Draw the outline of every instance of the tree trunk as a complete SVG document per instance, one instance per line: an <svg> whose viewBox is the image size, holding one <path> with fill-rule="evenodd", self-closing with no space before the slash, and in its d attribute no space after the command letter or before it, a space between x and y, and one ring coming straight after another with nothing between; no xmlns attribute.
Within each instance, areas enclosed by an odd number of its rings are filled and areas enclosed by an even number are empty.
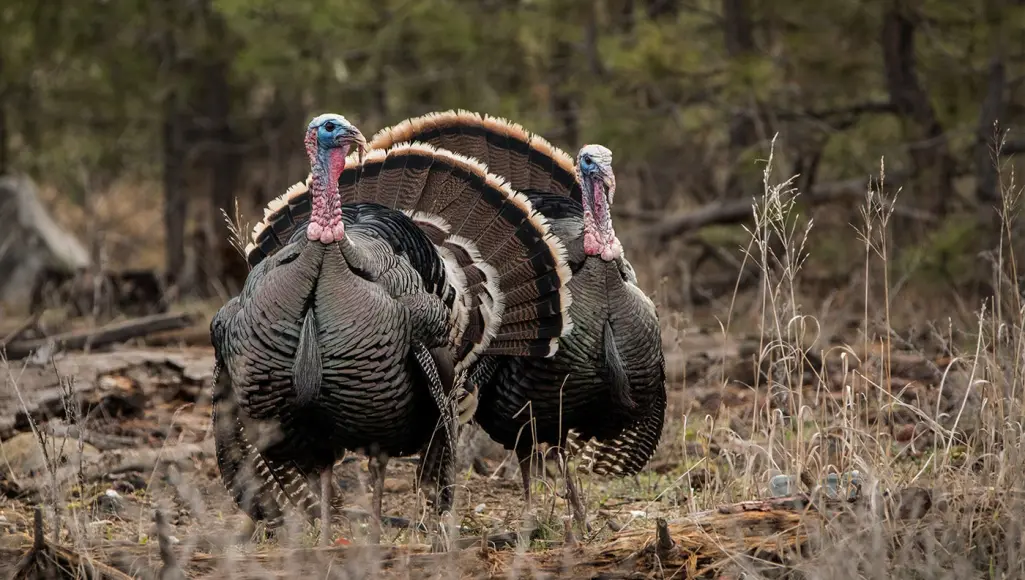
<svg viewBox="0 0 1025 580"><path fill-rule="evenodd" d="M1004 113L1004 104L1003 95L1006 84L1006 70L1002 57L995 57L990 63L987 86L987 91L980 109L974 155L974 160L976 175L976 201L981 205L980 210L987 214L993 206L1000 207L999 176L996 155L1001 135L997 125Z"/></svg>
<svg viewBox="0 0 1025 580"><path fill-rule="evenodd" d="M600 79L607 77L607 72L601 59L598 46L601 34L599 27L598 17L599 3L595 3L587 10L587 19L584 29L584 47L586 52L589 69L593 76Z"/></svg>
<svg viewBox="0 0 1025 580"><path fill-rule="evenodd" d="M755 47L749 0L722 0L724 42L727 54L733 66L743 66L755 54ZM757 142L757 135L752 112L745 108L741 113L730 115L728 130L728 149L729 161L734 164L728 175L725 192L726 198L735 199L745 197L745 185L744 172L735 163L742 158L744 151Z"/></svg>
<svg viewBox="0 0 1025 580"><path fill-rule="evenodd" d="M567 81L574 77L570 73L574 65L573 61L574 53L573 46L564 39L557 37L554 42L549 81L552 111L556 121L556 126L560 128L561 140L571 149L578 147L579 127L578 113L575 107L575 100L571 88L566 86Z"/></svg>
<svg viewBox="0 0 1025 580"><path fill-rule="evenodd" d="M8 129L6 111L8 88L4 67L3 51L0 49L0 176L7 174L9 170L8 147Z"/></svg>
<svg viewBox="0 0 1025 580"><path fill-rule="evenodd" d="M241 167L241 161L234 132L230 118L230 91L227 80L227 65L223 62L212 68L209 80L215 88L212 118L214 129L210 159L211 185L208 247L211 249L209 266L206 270L207 290L214 293L219 285L232 293L239 289L247 274L244 260L230 243L222 211L234 218L234 203Z"/></svg>
<svg viewBox="0 0 1025 580"><path fill-rule="evenodd" d="M185 226L187 207L185 187L185 152L186 130L185 97L180 76L181 66L179 59L179 49L175 35L175 9L170 0L164 0L161 7L163 18L159 53L168 71L165 82L167 88L162 105L162 165L164 198L165 254L168 284L179 286L185 274Z"/></svg>
<svg viewBox="0 0 1025 580"><path fill-rule="evenodd" d="M996 149L1000 144L1002 130L997 126L1007 113L1004 95L1007 85L1004 44L1002 30L1002 22L1004 13L1002 0L986 0L984 4L986 17L986 25L991 34L993 55L990 62L985 96L980 108L974 154L974 160L976 175L976 201L979 205L980 212L995 223L999 217L993 215L992 207L1000 207L999 170L997 166Z"/></svg>
<svg viewBox="0 0 1025 580"><path fill-rule="evenodd" d="M179 95L173 90L164 103L163 136L163 157L164 223L166 231L166 240L165 251L168 281L171 285L178 283L182 277L185 264L185 222L187 207L187 201L185 195L183 125L185 120Z"/></svg>
<svg viewBox="0 0 1025 580"><path fill-rule="evenodd" d="M204 69L204 83L207 95L208 144L211 152L207 157L210 176L210 207L206 229L208 254L200 266L205 292L213 294L222 289L232 295L240 289L248 270L244 260L230 242L223 212L234 218L235 197L238 187L242 161L238 148L238 140L231 121L232 94L229 75L232 50L226 25L221 15L212 10L208 2L204 4L204 18L208 36L212 45L209 63Z"/></svg>
<svg viewBox="0 0 1025 580"><path fill-rule="evenodd" d="M886 9L883 20L882 33L882 43L886 81L891 101L897 111L905 120L905 135L910 141L908 148L914 179L915 194L925 208L940 216L945 214L951 199L954 162L949 152L948 142L930 101L918 78L914 48L916 27L908 8L899 0L895 0Z"/></svg>

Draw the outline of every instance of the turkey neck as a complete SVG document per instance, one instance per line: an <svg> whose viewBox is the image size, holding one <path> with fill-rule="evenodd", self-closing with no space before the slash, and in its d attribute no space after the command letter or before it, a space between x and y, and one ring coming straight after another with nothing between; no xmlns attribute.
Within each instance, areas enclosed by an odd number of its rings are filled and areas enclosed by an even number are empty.
<svg viewBox="0 0 1025 580"><path fill-rule="evenodd" d="M308 229L308 238L326 243L336 242L344 238L344 227L342 221L342 204L338 186L338 180L345 167L345 160L349 147L339 147L325 148L315 144L307 143L308 156L311 163L311 199L312 207Z"/></svg>
<svg viewBox="0 0 1025 580"><path fill-rule="evenodd" d="M621 246L615 234L610 213L610 205L615 186L615 181L614 177L593 176L583 180L585 186L582 197L584 213L583 217L584 227L584 246L586 255L598 256L607 261L615 259L621 255Z"/></svg>

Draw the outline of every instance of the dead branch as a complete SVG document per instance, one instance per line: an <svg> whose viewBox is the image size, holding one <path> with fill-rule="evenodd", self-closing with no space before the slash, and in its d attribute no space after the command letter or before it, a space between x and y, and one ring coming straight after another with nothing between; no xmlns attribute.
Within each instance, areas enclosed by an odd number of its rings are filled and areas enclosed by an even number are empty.
<svg viewBox="0 0 1025 580"><path fill-rule="evenodd" d="M6 346L7 356L10 360L23 358L52 342L57 346L69 350L77 350L89 347L96 348L145 336L154 333L188 327L193 321L193 316L187 313L163 314L143 317L94 329L73 331L45 338L13 342Z"/></svg>
<svg viewBox="0 0 1025 580"><path fill-rule="evenodd" d="M202 323L175 330L160 332L147 336L146 341L147 346L183 346L206 347L211 346L209 324Z"/></svg>

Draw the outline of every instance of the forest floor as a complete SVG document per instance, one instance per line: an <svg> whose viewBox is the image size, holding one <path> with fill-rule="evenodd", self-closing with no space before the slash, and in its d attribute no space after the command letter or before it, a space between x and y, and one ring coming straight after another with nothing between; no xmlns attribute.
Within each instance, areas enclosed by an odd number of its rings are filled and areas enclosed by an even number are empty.
<svg viewBox="0 0 1025 580"><path fill-rule="evenodd" d="M210 578L352 577L789 578L1025 578L1025 426L1025 310L1012 255L1001 250L994 269L997 298L984 301L949 288L916 295L903 280L887 280L886 205L868 196L865 264L836 259L844 277L816 279L803 267L807 240L787 221L795 205L779 187L769 190L752 226L744 265L723 260L728 275L756 282L737 292L719 290L702 306L680 311L660 308L670 402L660 447L641 475L618 480L578 473L592 531L566 527L568 511L556 469L535 484L535 529L527 541L512 545L489 544L482 537L520 530L523 503L518 472L507 453L472 431L465 439L455 514L461 540L449 553L431 553L428 539L409 528L387 527L380 545L367 545L365 526L356 519L334 525L334 546L317 548L317 531L299 523L270 540L257 528L256 541L239 541L249 527L221 484L213 450L210 406L212 355L208 342L208 319L216 305L205 304L191 327L99 350L38 353L0 365L0 572L3 577ZM384 514L419 522L424 506L412 486L415 458L390 462L384 497ZM662 279L661 264L686 260L666 247L657 257L634 253L641 285L661 304L666 292L689 293L683 284ZM354 455L336 464L335 475L349 504L366 509L367 459ZM474 468L467 459L475 446L484 460ZM843 216L826 231L849 228ZM74 323L57 318L61 332ZM11 330L0 325L0 340Z"/></svg>
<svg viewBox="0 0 1025 580"><path fill-rule="evenodd" d="M222 487L212 449L210 390L212 351L207 347L120 348L90 354L69 352L44 360L2 363L8 387L0 395L0 573L6 578L33 545L35 506L42 505L46 557L70 568L107 570L107 577L154 577L170 561L191 578L291 577L303 573L361 576L385 569L407 577L489 577L509 573L538 577L692 576L734 578L821 572L838 566L838 555L852 538L870 547L874 538L884 543L858 556L861 565L893 567L900 539L950 519L953 508L929 509L956 489L960 504L991 505L994 497L964 498L985 487L973 462L970 446L986 443L964 433L976 433L983 416L979 398L966 390L970 370L946 354L868 344L868 351L836 346L823 356L805 358L805 370L794 369L782 408L765 387L754 387L759 337L733 338L675 330L667 343L670 407L660 449L641 476L615 481L579 474L593 533L577 529L568 545L565 524L568 513L554 465L535 489L537 527L528 545L495 547L479 542L450 554L430 554L426 538L409 529L386 528L380 548L365 546L365 526L357 521L335 526L336 547L316 549L316 532L298 524L283 538L238 542L247 522ZM519 530L522 502L518 471L507 454L478 433L464 441L480 447L485 460L477 469L461 466L457 516L463 539ZM424 509L412 487L414 461L397 459L390 462L383 512L417 522ZM337 465L335 474L351 505L366 507L366 458L351 456ZM811 488L830 473L848 474L856 469L862 486L839 489L853 501L818 501ZM768 483L778 473L795 476L795 489L773 494ZM883 352L888 353L890 394L877 382ZM929 417L958 416L963 425L950 430ZM944 569L946 558L930 554L915 559ZM169 526L161 539L153 520L158 509ZM656 531L660 520L667 522L669 544ZM788 419L775 408L801 409ZM908 497L921 505L908 517ZM790 495L789 499L753 501L774 495ZM876 510L889 500L891 510Z"/></svg>

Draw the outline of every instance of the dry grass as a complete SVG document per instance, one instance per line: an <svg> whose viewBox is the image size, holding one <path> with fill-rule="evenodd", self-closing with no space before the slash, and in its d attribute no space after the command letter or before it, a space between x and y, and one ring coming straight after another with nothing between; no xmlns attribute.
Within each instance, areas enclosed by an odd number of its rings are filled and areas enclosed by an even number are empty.
<svg viewBox="0 0 1025 580"><path fill-rule="evenodd" d="M800 197L789 182L772 182L770 159L766 165L765 186L743 254L762 274L756 291L731 295L729 307L705 313L661 313L670 378L670 409L662 444L647 471L635 478L606 481L584 476L582 489L597 525L612 517L626 528L617 534L605 528L581 540L588 558L601 560L622 538L647 537L657 517L679 522L721 505L766 496L772 476L784 473L809 483L857 470L865 509L848 509L832 520L819 519L800 534L801 544L783 563L778 557L706 530L701 541L720 547L718 558L688 571L721 578L1010 578L1025 574L1024 494L1018 486L1025 466L1022 400L1025 395L1025 307L1019 290L1014 241L1022 190L1005 171L1000 243L993 253L995 297L976 305L974 321L938 320L912 336L894 325L917 310L892 278L892 211L899 192L868 190L860 215L840 235L856 237L863 247L862 280L860 311L814 306L801 278L816 247L807 243L815 222L796 216ZM285 538L240 547L227 540L242 523L220 485L209 457L185 468L142 474L130 491L119 492L125 505L113 515L94 499L110 487L126 490L123 483L85 486L64 482L45 504L50 530L60 513L60 541L82 554L131 570L160 569L160 550L153 545L153 509L160 507L168 516L171 552L190 577L293 577L305 573L366 576L381 573L383 563L397 576L426 575L422 548L401 552L357 551L344 557L302 549L315 544L314 532L297 527ZM550 481L537 484L542 534L528 547L538 557L480 551L453 561L445 576L534 575L595 575L596 569L552 564L582 556L560 550L567 508ZM520 505L518 475L481 477L466 469L458 497L462 535L516 529ZM209 438L209 402L202 400L147 410L139 421L160 424L165 434L155 445L169 446ZM385 511L417 520L423 514L407 484L412 480L412 464L392 462ZM889 494L911 487L931 490L932 509L909 520L886 510ZM8 531L31 530L30 504L8 499L0 507ZM351 485L352 502L366 501L356 472L366 477L365 459L336 468ZM419 545L424 539L406 531L384 535L386 543ZM358 545L362 528L357 523L337 530ZM667 558L656 575L684 577L688 570L671 567ZM715 321L703 332L692 332L686 321ZM645 289L660 288L649 272L639 272ZM7 384L17 384L17 369L12 366ZM644 263L638 250L631 253L638 266ZM500 455L489 465L499 473ZM65 421L81 421L70 410Z"/></svg>

